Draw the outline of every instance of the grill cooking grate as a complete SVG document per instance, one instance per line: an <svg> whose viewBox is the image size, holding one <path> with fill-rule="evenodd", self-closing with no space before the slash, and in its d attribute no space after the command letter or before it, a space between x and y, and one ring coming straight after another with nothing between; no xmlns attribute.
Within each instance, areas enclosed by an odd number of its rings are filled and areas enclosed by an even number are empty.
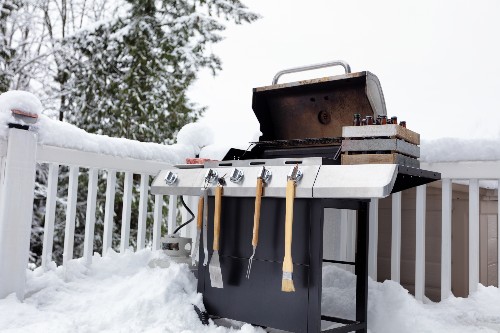
<svg viewBox="0 0 500 333"><path fill-rule="evenodd" d="M266 148L285 148L289 147L312 146L335 145L341 145L343 137L325 137L323 138L307 138L301 139L283 140L261 141L255 142L251 142L251 144L259 147Z"/></svg>

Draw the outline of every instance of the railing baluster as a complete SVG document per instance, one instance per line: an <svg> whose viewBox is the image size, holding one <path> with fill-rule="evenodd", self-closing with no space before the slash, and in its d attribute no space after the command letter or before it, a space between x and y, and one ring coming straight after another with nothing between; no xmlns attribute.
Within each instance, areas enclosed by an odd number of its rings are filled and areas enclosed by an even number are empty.
<svg viewBox="0 0 500 333"><path fill-rule="evenodd" d="M374 197L371 201L369 211L369 276L375 281L377 281L377 272L378 250L378 215L379 199Z"/></svg>
<svg viewBox="0 0 500 333"><path fill-rule="evenodd" d="M349 234L348 227L348 212L345 208L341 210L340 231L340 236L341 234L340 243L340 248L339 257L341 261L347 261L347 247ZM347 265L340 266L347 270Z"/></svg>
<svg viewBox="0 0 500 333"><path fill-rule="evenodd" d="M139 211L138 221L137 244L137 250L144 249L145 245L146 222L147 214L148 187L149 179L149 175L142 174L141 177L140 188Z"/></svg>
<svg viewBox="0 0 500 333"><path fill-rule="evenodd" d="M130 226L131 214L132 191L133 185L133 173L129 172L125 172L124 179L123 199L122 218L121 234L120 247L120 252L123 253L129 248Z"/></svg>
<svg viewBox="0 0 500 333"><path fill-rule="evenodd" d="M59 165L51 163L49 166L48 179L47 193L46 202L46 208L44 228L43 246L42 253L42 267L47 268L52 259L53 242L54 234L55 211L57 194L58 171Z"/></svg>
<svg viewBox="0 0 500 333"><path fill-rule="evenodd" d="M168 234L173 234L174 231L176 226L177 206L177 195L170 195L169 198L169 208L168 213L167 228Z"/></svg>
<svg viewBox="0 0 500 333"><path fill-rule="evenodd" d="M153 250L160 250L161 228L162 216L163 196L161 195L155 195L154 216L153 237Z"/></svg>
<svg viewBox="0 0 500 333"><path fill-rule="evenodd" d="M98 170L94 168L89 169L88 191L87 200L86 221L85 228L84 251L84 260L87 265L90 265L92 262L93 251L94 235L95 219L96 203L97 192Z"/></svg>
<svg viewBox="0 0 500 333"><path fill-rule="evenodd" d="M426 185L417 186L416 193L416 256L415 263L416 267L415 272L415 299L422 301L425 294L425 228L426 206Z"/></svg>
<svg viewBox="0 0 500 333"><path fill-rule="evenodd" d="M452 179L442 179L442 235L441 258L441 301L449 297L451 293L451 253L452 213Z"/></svg>
<svg viewBox="0 0 500 333"><path fill-rule="evenodd" d="M401 192L392 194L392 230L391 253L391 280L400 283L401 252L401 213L402 207L401 200L402 196Z"/></svg>
<svg viewBox="0 0 500 333"><path fill-rule="evenodd" d="M103 245L102 254L103 256L107 254L108 249L112 248L113 223L114 211L114 206L116 186L116 172L113 170L108 170L107 175L106 199L105 206L104 226L103 241Z"/></svg>
<svg viewBox="0 0 500 333"><path fill-rule="evenodd" d="M76 214L77 192L78 186L79 166L71 166L69 175L68 202L66 212L65 239L64 237L63 266L70 260L73 259L74 237Z"/></svg>
<svg viewBox="0 0 500 333"><path fill-rule="evenodd" d="M469 184L469 294L477 291L479 280L479 184L478 179L470 179Z"/></svg>

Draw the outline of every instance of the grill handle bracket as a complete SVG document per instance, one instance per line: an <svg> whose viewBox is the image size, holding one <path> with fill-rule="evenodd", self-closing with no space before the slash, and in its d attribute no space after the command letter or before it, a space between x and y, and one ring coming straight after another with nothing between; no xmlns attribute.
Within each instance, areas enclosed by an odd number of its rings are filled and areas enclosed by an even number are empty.
<svg viewBox="0 0 500 333"><path fill-rule="evenodd" d="M349 64L342 60L337 60L329 62L322 63L309 65L291 68L282 70L277 73L274 77L272 81L272 85L277 84L279 79L282 75L300 72L311 70L319 69L328 67L341 66L345 69L345 73L347 74L351 73L351 69Z"/></svg>

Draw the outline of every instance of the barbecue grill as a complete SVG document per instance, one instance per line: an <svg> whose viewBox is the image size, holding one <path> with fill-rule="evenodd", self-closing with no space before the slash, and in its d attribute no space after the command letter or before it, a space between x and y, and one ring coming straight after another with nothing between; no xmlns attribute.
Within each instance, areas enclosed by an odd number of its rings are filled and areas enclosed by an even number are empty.
<svg viewBox="0 0 500 333"><path fill-rule="evenodd" d="M378 77L369 72L350 73L350 66L338 61L319 65L296 68L278 73L271 86L255 88L253 92L253 109L259 121L262 136L246 150L231 149L223 160L207 162L203 165L183 165L161 171L152 184L152 194L199 196L204 188L208 196L208 217L203 228L204 235L199 248L198 291L202 293L205 306L210 315L238 320L258 325L294 332L321 332L321 321L341 323L343 326L326 330L330 332L366 332L367 322L368 273L367 268L368 242L368 212L370 199L386 197L393 193L440 179L440 174L396 164L340 165L339 154L342 142L342 127L351 124L353 113L375 116L386 115L384 98ZM327 316L321 313L322 267L324 262L354 265L356 275L356 319L352 320ZM356 261L323 260L323 236L324 214L326 208L357 210ZM283 258L285 243L285 198L291 169L298 167L301 177L296 183L293 216L293 233L291 249L293 260L293 278L296 292L281 292ZM215 204L214 199L216 179L223 184L219 253L223 284L223 288L212 288L208 266L203 265L206 252L210 257L213 238ZM259 243L253 259L251 277L246 279L247 265L252 253L251 245L256 181L264 168L269 172L263 194L260 219ZM282 84L276 83L280 75L292 72L337 65L345 67L345 74L325 78Z"/></svg>

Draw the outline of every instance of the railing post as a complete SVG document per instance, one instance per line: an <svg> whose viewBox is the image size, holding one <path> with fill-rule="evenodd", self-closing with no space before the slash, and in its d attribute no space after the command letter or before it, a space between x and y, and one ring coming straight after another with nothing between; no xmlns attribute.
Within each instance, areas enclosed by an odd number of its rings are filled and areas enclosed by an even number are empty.
<svg viewBox="0 0 500 333"><path fill-rule="evenodd" d="M479 282L479 184L478 179L470 179L469 186L469 295L477 290Z"/></svg>
<svg viewBox="0 0 500 333"><path fill-rule="evenodd" d="M402 196L401 192L392 194L392 231L391 254L391 280L400 283L401 252L401 211L402 207L401 200Z"/></svg>
<svg viewBox="0 0 500 333"><path fill-rule="evenodd" d="M29 259L29 250L32 219L36 164L37 135L25 129L11 128L8 134L7 153L3 180L1 185L0 218L0 299L14 292L20 300L24 298L26 271Z"/></svg>
<svg viewBox="0 0 500 333"><path fill-rule="evenodd" d="M425 294L425 230L426 208L426 185L417 186L416 193L416 252L415 265L416 263L415 272L415 299L422 301Z"/></svg>
<svg viewBox="0 0 500 333"><path fill-rule="evenodd" d="M452 183L451 179L442 179L442 235L441 258L441 300L443 300L450 296L451 292L451 241L452 227L451 223L452 217Z"/></svg>
<svg viewBox="0 0 500 333"><path fill-rule="evenodd" d="M377 272L378 250L378 216L379 198L373 198L370 203L369 214L369 272L369 276L375 281L377 281Z"/></svg>

